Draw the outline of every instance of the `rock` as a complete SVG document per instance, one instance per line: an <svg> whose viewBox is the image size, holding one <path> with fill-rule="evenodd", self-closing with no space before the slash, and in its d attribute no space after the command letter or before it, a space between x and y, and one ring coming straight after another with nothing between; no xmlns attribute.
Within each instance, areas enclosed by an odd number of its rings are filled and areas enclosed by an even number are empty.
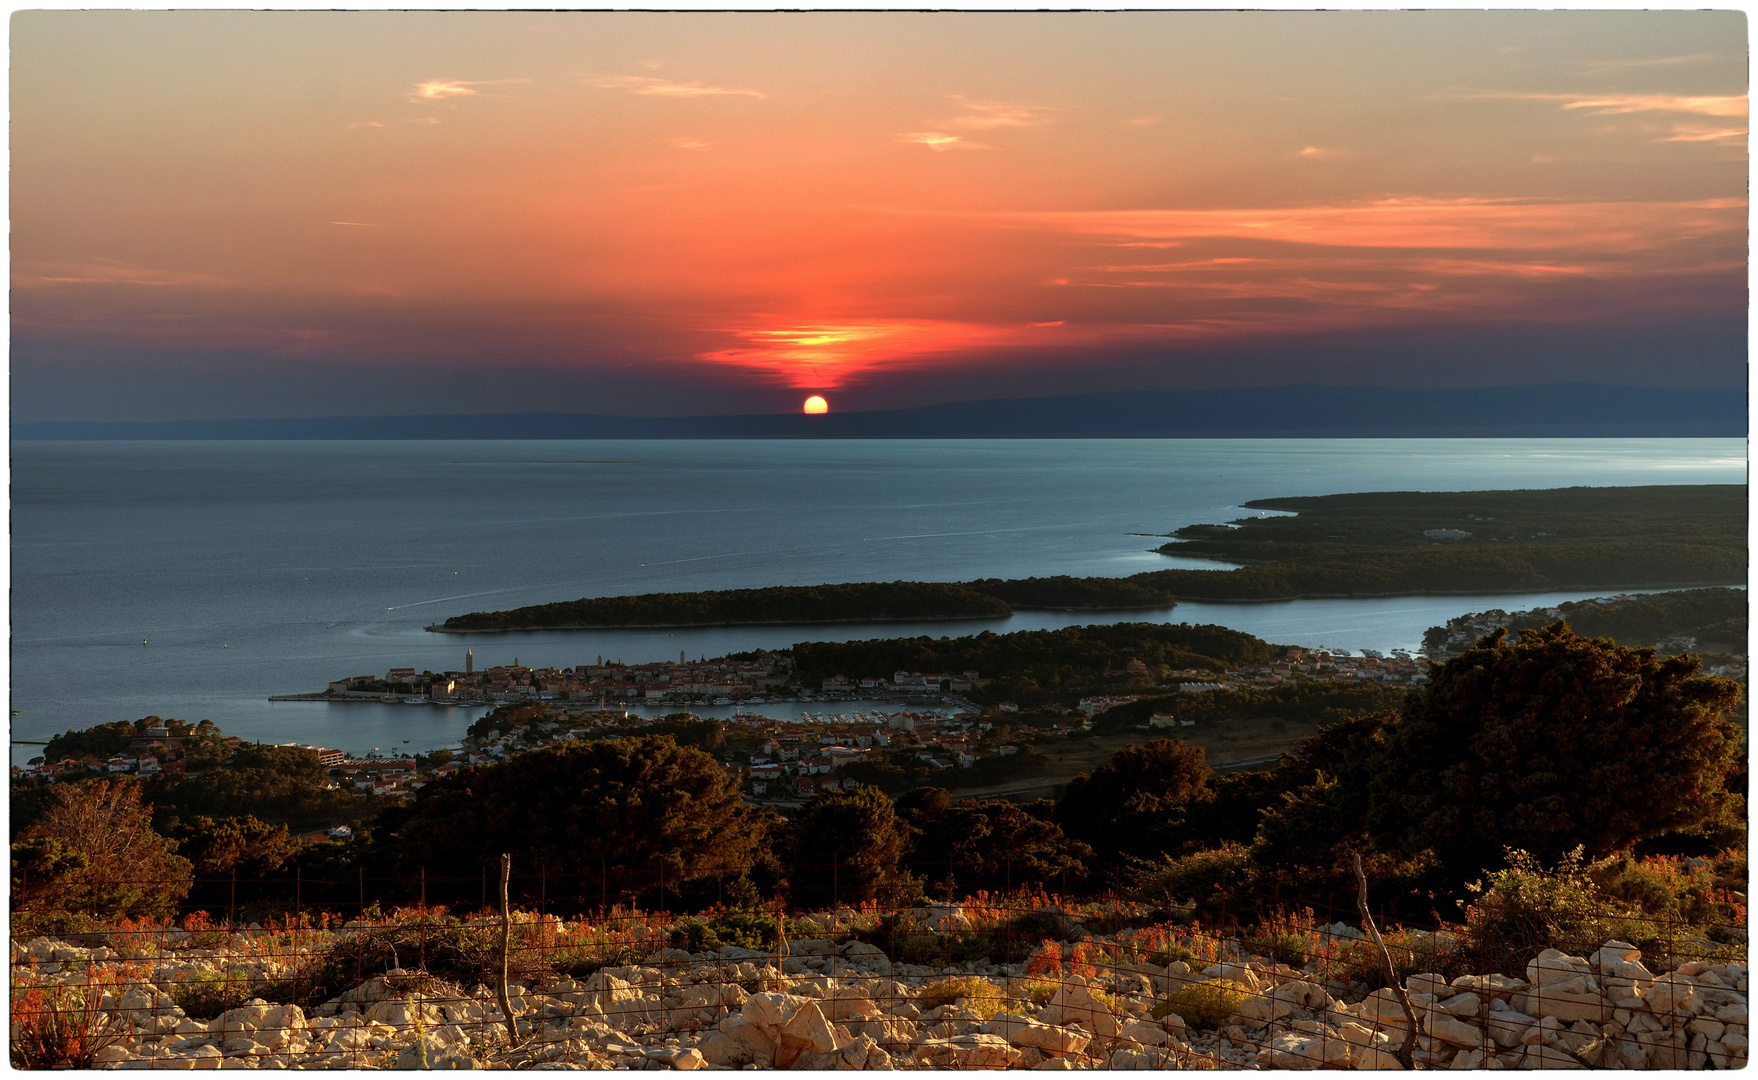
<svg viewBox="0 0 1758 1080"><path fill-rule="evenodd" d="M1542 1018L1553 1018L1564 1023L1584 1020L1602 1024L1610 1020L1613 1007L1598 991L1565 989L1571 985L1582 981L1578 975L1569 980L1533 987L1519 999L1520 1010Z"/></svg>
<svg viewBox="0 0 1758 1080"><path fill-rule="evenodd" d="M1506 1009L1497 1010L1493 1009L1482 1020L1483 1027L1497 1045L1506 1048L1521 1045L1527 1032L1539 1022L1537 1018L1518 1012Z"/></svg>
<svg viewBox="0 0 1758 1080"><path fill-rule="evenodd" d="M1457 993L1438 1004L1440 1009L1455 1017L1463 1019L1474 1019L1483 1012L1482 1000L1476 993Z"/></svg>
<svg viewBox="0 0 1758 1080"><path fill-rule="evenodd" d="M1430 1020L1425 1025L1428 1036L1451 1045L1464 1048L1482 1048L1488 1040L1484 1031L1473 1024L1443 1014Z"/></svg>
<svg viewBox="0 0 1758 1080"><path fill-rule="evenodd" d="M1167 1055L1163 1052L1143 1051L1127 1049L1119 1049L1113 1053L1107 1065L1110 1069L1120 1071L1158 1071L1167 1068L1166 1059Z"/></svg>
<svg viewBox="0 0 1758 1080"><path fill-rule="evenodd" d="M1039 1022L1028 1018L1007 1013L998 1013L981 1029L983 1033L997 1035L1016 1048L1031 1048L1056 1057L1080 1053L1091 1041L1092 1035Z"/></svg>
<svg viewBox="0 0 1758 1080"><path fill-rule="evenodd" d="M706 1061L700 1052L693 1048L657 1047L646 1051L645 1056L648 1060L657 1062L670 1068L678 1070L694 1070L706 1067Z"/></svg>
<svg viewBox="0 0 1758 1080"><path fill-rule="evenodd" d="M1121 1023L1120 1037L1134 1042L1145 1047L1164 1046L1173 1038L1167 1029L1159 1024L1133 1019L1123 1019Z"/></svg>
<svg viewBox="0 0 1758 1080"><path fill-rule="evenodd" d="M1099 999L1079 976L1071 976L1059 988L1040 1018L1045 1024L1060 1025L1078 1023L1101 1038L1114 1039L1120 1034L1120 1024L1107 1003Z"/></svg>
<svg viewBox="0 0 1758 1080"><path fill-rule="evenodd" d="M1276 1035L1259 1053L1259 1064L1273 1067L1305 1069L1346 1065L1351 1057L1351 1044L1341 1039L1301 1033L1285 1032Z"/></svg>
<svg viewBox="0 0 1758 1080"><path fill-rule="evenodd" d="M941 1067L965 1069L1005 1069L1019 1060L1021 1053L997 1035L977 1033L946 1039L928 1039L917 1046L916 1053L934 1065Z"/></svg>
<svg viewBox="0 0 1758 1080"><path fill-rule="evenodd" d="M479 1065L469 1053L455 1050L433 1036L425 1036L417 1039L399 1051L395 1067L400 1070L475 1070Z"/></svg>
<svg viewBox="0 0 1758 1080"><path fill-rule="evenodd" d="M1688 1015L1694 1011L1697 999L1697 990L1688 978L1674 972L1657 978L1642 996L1648 1008L1656 1017L1665 1017L1676 1014Z"/></svg>
<svg viewBox="0 0 1758 1080"><path fill-rule="evenodd" d="M1527 980L1533 987L1544 987L1565 984L1577 978L1592 980L1592 970L1585 959L1568 955L1554 949L1545 949L1527 965ZM1597 988L1596 984L1589 982L1592 987Z"/></svg>
<svg viewBox="0 0 1758 1080"><path fill-rule="evenodd" d="M884 952L872 945L862 941L850 941L844 945L841 951L844 958L856 966L888 975L892 969L891 962Z"/></svg>
<svg viewBox="0 0 1758 1080"><path fill-rule="evenodd" d="M1532 1069L1581 1069L1586 1067L1572 1055L1562 1050L1542 1044L1527 1047L1525 1052L1522 1067Z"/></svg>
<svg viewBox="0 0 1758 1080"><path fill-rule="evenodd" d="M1442 975L1430 973L1411 975L1406 982L1406 990L1412 994L1430 994L1438 998L1452 994L1453 990Z"/></svg>
<svg viewBox="0 0 1758 1080"><path fill-rule="evenodd" d="M1262 980L1248 965L1236 963L1228 963L1214 966L1204 970L1202 974L1204 979L1222 979L1238 983L1255 992L1262 988Z"/></svg>
<svg viewBox="0 0 1758 1080"><path fill-rule="evenodd" d="M742 1014L728 1017L720 1023L718 1029L702 1039L697 1048L709 1064L727 1067L739 1067L750 1065L760 1069L773 1068L776 1040Z"/></svg>
<svg viewBox="0 0 1758 1080"><path fill-rule="evenodd" d="M830 1054L841 1048L847 1040L840 1040L815 1001L807 1001L798 1007L780 1030L774 1060L777 1068L789 1068L808 1050L823 1054Z"/></svg>

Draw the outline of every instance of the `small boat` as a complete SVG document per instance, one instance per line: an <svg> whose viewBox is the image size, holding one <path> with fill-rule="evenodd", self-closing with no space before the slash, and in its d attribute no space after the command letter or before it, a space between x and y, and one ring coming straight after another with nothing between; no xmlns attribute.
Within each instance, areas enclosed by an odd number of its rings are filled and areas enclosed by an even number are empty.
<svg viewBox="0 0 1758 1080"><path fill-rule="evenodd" d="M408 705L423 705L428 703L427 699L418 697L403 698L401 703Z"/></svg>

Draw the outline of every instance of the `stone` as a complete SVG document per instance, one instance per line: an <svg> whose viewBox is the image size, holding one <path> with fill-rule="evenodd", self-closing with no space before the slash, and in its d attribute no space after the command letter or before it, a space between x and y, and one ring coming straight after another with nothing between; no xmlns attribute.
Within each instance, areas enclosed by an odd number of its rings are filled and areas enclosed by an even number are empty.
<svg viewBox="0 0 1758 1080"><path fill-rule="evenodd" d="M1259 1064L1282 1068L1308 1069L1348 1064L1351 1057L1351 1045L1343 1039L1295 1032L1284 1032L1274 1036L1259 1053Z"/></svg>
<svg viewBox="0 0 1758 1080"><path fill-rule="evenodd" d="M1079 976L1070 976L1067 982L1061 985L1040 1018L1044 1023L1058 1025L1078 1023L1101 1038L1114 1039L1120 1034L1120 1024L1107 1003L1100 1000Z"/></svg>
<svg viewBox="0 0 1758 1080"><path fill-rule="evenodd" d="M1481 1048L1489 1040L1483 1030L1468 1022L1447 1016L1443 1016L1430 1020L1426 1026L1427 1032L1431 1037L1454 1046L1468 1048Z"/></svg>
<svg viewBox="0 0 1758 1080"><path fill-rule="evenodd" d="M1582 1069L1586 1067L1572 1055L1562 1050L1549 1046L1539 1044L1528 1047L1525 1052L1522 1067L1532 1069Z"/></svg>
<svg viewBox="0 0 1758 1080"><path fill-rule="evenodd" d="M1579 992L1562 989L1555 983L1534 987L1522 996L1521 1010L1541 1018L1552 1018L1566 1023L1584 1020L1603 1024L1611 1019L1613 1007L1600 993L1590 991Z"/></svg>
<svg viewBox="0 0 1758 1080"><path fill-rule="evenodd" d="M916 1053L935 1066L963 1069L1006 1069L1019 1060L1021 1053L1000 1036L978 1033L946 1039L929 1039L916 1046Z"/></svg>
<svg viewBox="0 0 1758 1080"><path fill-rule="evenodd" d="M1697 1000L1697 988L1686 978L1675 972L1657 978L1642 996L1648 1008L1656 1017L1664 1017L1676 1014L1688 1015L1694 1011Z"/></svg>
<svg viewBox="0 0 1758 1080"><path fill-rule="evenodd" d="M1081 1053L1091 1041L1092 1036L1084 1032L1046 1024L1024 1017L1007 1013L997 1013L981 1029L983 1033L996 1035L1005 1039L1011 1045L1019 1049L1031 1048L1056 1057Z"/></svg>
<svg viewBox="0 0 1758 1080"><path fill-rule="evenodd" d="M1482 1000L1476 993L1459 993L1438 1003L1439 1007L1452 1016L1464 1019L1471 1019L1479 1016L1483 1011Z"/></svg>
<svg viewBox="0 0 1758 1080"><path fill-rule="evenodd" d="M1605 971L1613 964L1639 961L1641 957L1640 949L1629 943L1616 940L1606 942L1588 961L1594 969Z"/></svg>
<svg viewBox="0 0 1758 1080"><path fill-rule="evenodd" d="M475 1070L479 1065L468 1053L455 1050L436 1038L430 1036L419 1038L399 1051L395 1067L400 1070Z"/></svg>
<svg viewBox="0 0 1758 1080"><path fill-rule="evenodd" d="M1521 1045L1526 1032L1539 1022L1537 1018L1521 1013L1509 1010L1491 1010L1482 1021L1484 1028L1497 1045L1505 1048Z"/></svg>
<svg viewBox="0 0 1758 1080"><path fill-rule="evenodd" d="M1485 1067L1486 1056L1483 1050L1479 1049L1464 1050L1456 1056L1448 1067L1454 1070L1473 1070Z"/></svg>
<svg viewBox="0 0 1758 1080"><path fill-rule="evenodd" d="M773 1068L776 1040L742 1014L724 1018L717 1029L702 1039L697 1048L709 1064L727 1067L739 1067L750 1065L760 1069Z"/></svg>
<svg viewBox="0 0 1758 1080"><path fill-rule="evenodd" d="M823 1054L832 1054L849 1040L839 1038L832 1025L826 1020L816 1001L807 1001L798 1007L780 1030L774 1060L777 1068L789 1068L808 1050Z"/></svg>
<svg viewBox="0 0 1758 1080"><path fill-rule="evenodd" d="M1545 949L1527 965L1527 980L1533 987L1543 987L1566 983L1577 978L1591 977L1592 971L1585 959L1568 955L1554 949Z"/></svg>
<svg viewBox="0 0 1758 1080"><path fill-rule="evenodd" d="M693 1070L703 1068L707 1065L704 1057L698 1050L691 1048L665 1047L657 1047L648 1050L645 1055L651 1061L655 1061L667 1067L678 1070Z"/></svg>

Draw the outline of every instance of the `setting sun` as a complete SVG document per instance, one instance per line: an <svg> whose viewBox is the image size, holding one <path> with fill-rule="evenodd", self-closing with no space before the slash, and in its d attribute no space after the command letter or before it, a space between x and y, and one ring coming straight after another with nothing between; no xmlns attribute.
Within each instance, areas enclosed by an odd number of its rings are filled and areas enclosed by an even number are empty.
<svg viewBox="0 0 1758 1080"><path fill-rule="evenodd" d="M810 415L820 415L828 412L828 401L821 395L812 395L806 399L803 405L803 412Z"/></svg>

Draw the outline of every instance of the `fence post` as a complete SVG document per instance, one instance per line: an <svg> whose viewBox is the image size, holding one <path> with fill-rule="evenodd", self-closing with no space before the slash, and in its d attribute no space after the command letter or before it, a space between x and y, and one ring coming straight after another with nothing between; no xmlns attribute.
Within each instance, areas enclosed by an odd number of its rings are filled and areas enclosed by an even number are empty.
<svg viewBox="0 0 1758 1080"><path fill-rule="evenodd" d="M510 931L509 883L510 873L510 854L503 853L501 857L500 878L500 899L502 922L502 933L500 963L500 977L498 987L498 1001L504 1016L509 1035L509 1048L518 1044L518 1033L516 1021L512 1012L507 990L509 963Z"/></svg>

